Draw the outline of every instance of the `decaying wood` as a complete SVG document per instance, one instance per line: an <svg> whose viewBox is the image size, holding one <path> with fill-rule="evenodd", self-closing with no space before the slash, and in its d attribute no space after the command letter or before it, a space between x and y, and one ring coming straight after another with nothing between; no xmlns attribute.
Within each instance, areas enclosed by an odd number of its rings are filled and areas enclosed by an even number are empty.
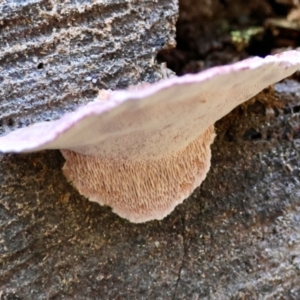
<svg viewBox="0 0 300 300"><path fill-rule="evenodd" d="M24 1L20 2L8 0L0 3L0 132L5 132L15 128L23 127L41 120L51 120L59 117L63 112L72 110L78 105L93 100L100 88L123 88L143 81L154 82L166 76L166 71L164 67L156 63L155 59L159 49L175 47L175 24L177 17L177 1L127 1L123 0L113 1L64 1L46 0Z"/></svg>

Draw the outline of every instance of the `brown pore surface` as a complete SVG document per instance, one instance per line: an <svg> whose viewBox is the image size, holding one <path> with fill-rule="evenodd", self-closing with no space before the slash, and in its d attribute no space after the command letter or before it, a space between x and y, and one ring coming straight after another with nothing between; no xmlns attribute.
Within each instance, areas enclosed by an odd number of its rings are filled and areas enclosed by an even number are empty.
<svg viewBox="0 0 300 300"><path fill-rule="evenodd" d="M180 203L189 196L196 187L200 185L205 178L210 166L211 155L210 146L215 136L213 126L210 126L207 130L200 135L196 140L183 149L175 148L171 154L163 155L156 159L131 160L115 159L99 155L97 157L85 155L66 150L62 150L66 162L63 171L68 180L72 182L79 192L90 200L112 207L114 212L124 218L136 223L149 221L155 219L162 219L167 215Z"/></svg>

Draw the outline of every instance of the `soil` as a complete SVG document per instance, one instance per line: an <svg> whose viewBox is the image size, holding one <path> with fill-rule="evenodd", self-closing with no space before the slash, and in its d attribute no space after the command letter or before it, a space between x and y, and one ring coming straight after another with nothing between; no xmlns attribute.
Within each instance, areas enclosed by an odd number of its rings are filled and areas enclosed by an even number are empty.
<svg viewBox="0 0 300 300"><path fill-rule="evenodd" d="M161 221L154 221L143 224L133 224L116 216L110 209L88 201L83 197L66 181L61 171L64 161L59 151L47 151L31 154L0 156L0 300L54 299L228 299L237 300L260 299L300 299L300 106L298 98L300 94L299 73L265 90L245 104L241 105L216 124L217 137L212 147L212 165L207 177L201 186L171 214ZM206 5L193 5L188 0L180 2L180 16L177 25L178 48L172 50L166 49L159 53L158 59L165 62L177 73L194 72L220 63L228 63L251 55L250 47L237 51L230 39L230 31L261 24L269 17L275 18L288 12L289 6L270 1L249 1L248 5L240 1L203 1ZM256 50L263 50L263 55L275 50L275 39L272 47L266 50L264 42ZM36 115L44 118L42 111L38 111ZM11 130L8 125L3 126L7 132Z"/></svg>

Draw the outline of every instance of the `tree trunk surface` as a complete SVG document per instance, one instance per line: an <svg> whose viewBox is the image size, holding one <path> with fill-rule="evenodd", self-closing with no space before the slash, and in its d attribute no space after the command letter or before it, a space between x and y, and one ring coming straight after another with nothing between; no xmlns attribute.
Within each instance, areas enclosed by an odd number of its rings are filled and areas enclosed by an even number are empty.
<svg viewBox="0 0 300 300"><path fill-rule="evenodd" d="M112 213L110 209L91 202L81 196L64 177L61 170L64 160L59 151L46 151L32 154L0 155L0 300L54 299L290 299L300 299L300 128L299 101L296 96L300 94L299 76L294 76L261 93L244 105L240 106L216 124L217 137L212 147L212 167L201 187L164 219L143 224L132 224ZM170 74L163 66L156 63L155 57L160 50L168 51L175 43L175 26L178 10L176 1L165 0L159 1L88 1L0 0L0 128L2 133L40 121L54 119L95 97L99 88L117 89L143 81L154 82ZM177 31L177 39L194 53L188 57L196 62L195 53L205 56L214 46L212 39L218 39L217 24L223 18L260 13L264 16L269 13L267 1L253 1L244 6L238 0L234 10L232 1L206 1L182 1ZM182 63L182 55L172 61ZM202 15L197 19L196 10L201 11ZM174 58L179 52L173 51L170 55ZM190 40L183 41L184 33ZM263 9L257 2L264 3Z"/></svg>

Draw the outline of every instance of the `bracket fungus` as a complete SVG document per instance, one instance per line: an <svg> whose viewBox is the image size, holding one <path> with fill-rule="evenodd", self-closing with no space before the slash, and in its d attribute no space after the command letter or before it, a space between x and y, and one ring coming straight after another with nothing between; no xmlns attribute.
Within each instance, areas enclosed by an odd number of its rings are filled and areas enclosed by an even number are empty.
<svg viewBox="0 0 300 300"><path fill-rule="evenodd" d="M214 123L237 106L255 95L266 87L287 77L300 68L300 51L287 51L282 53L264 58L255 57L227 66L215 67L197 74L180 77L173 77L151 85L146 85L125 91L102 91L95 101L72 112L55 121L38 123L32 126L14 131L0 138L0 151L4 153L15 152L28 152L46 149L60 149L66 160L63 171L68 180L86 197L103 205L111 206L115 213L133 222L143 222L155 219L161 219L167 215L199 186L205 178L210 166L211 151L210 146L214 139Z"/></svg>

